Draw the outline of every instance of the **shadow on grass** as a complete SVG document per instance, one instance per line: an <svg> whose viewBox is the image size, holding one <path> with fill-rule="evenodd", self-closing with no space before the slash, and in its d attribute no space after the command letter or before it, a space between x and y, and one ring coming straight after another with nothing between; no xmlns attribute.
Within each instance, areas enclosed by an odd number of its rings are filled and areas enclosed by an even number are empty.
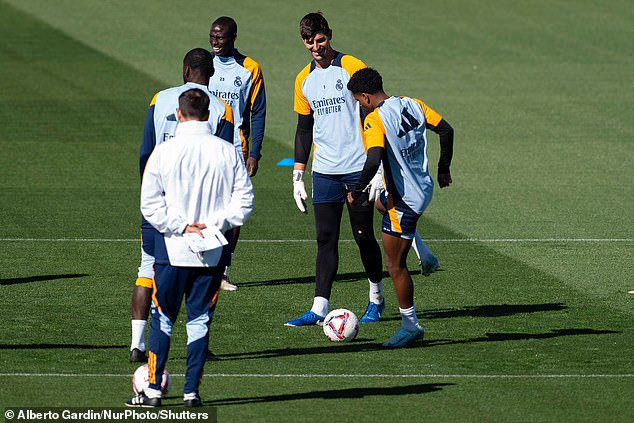
<svg viewBox="0 0 634 423"><path fill-rule="evenodd" d="M489 305L467 306L457 309L441 309L425 311L417 313L418 318L424 320L448 318L461 317L500 317L518 314L565 310L569 307L562 303L545 303L543 304L509 304ZM382 316L381 321L401 321L401 315L393 315L391 316Z"/></svg>
<svg viewBox="0 0 634 423"><path fill-rule="evenodd" d="M0 344L0 350L37 349L126 349L129 347L126 345L103 345L81 344Z"/></svg>
<svg viewBox="0 0 634 423"><path fill-rule="evenodd" d="M348 399L358 399L370 396L394 396L420 394L435 392L444 388L442 387L456 385L453 383L432 383L430 384L423 384L389 387L355 388L315 391L299 393L275 395L267 395L252 397L237 397L220 399L212 401L205 401L205 406L237 405L253 403L262 403L297 400L312 399L331 399L335 400Z"/></svg>
<svg viewBox="0 0 634 423"><path fill-rule="evenodd" d="M315 284L315 278L314 274L309 276L301 277L293 277L270 280L249 282L240 282L239 284L240 288L245 287L270 286L280 285L301 284ZM364 280L368 277L365 272L352 272L348 273L343 273L337 274L334 280L337 282L355 282L360 280ZM383 271L383 279L388 279L390 273Z"/></svg>
<svg viewBox="0 0 634 423"><path fill-rule="evenodd" d="M423 348L447 345L454 345L487 342L498 342L537 339L547 339L566 336L595 335L614 334L622 332L611 330L598 330L586 328L572 328L570 329L555 329L545 333L486 333L485 336L465 339L452 340L444 339L420 340L413 343L406 348ZM221 354L222 360L239 360L260 359L290 356L300 356L322 354L355 353L360 352L383 351L387 350L382 345L382 341L378 343L372 342L360 343L358 341L346 344L301 348L285 348L230 354Z"/></svg>
<svg viewBox="0 0 634 423"><path fill-rule="evenodd" d="M487 333L482 337L478 337L461 340L435 340L423 341L424 347L429 347L443 345L450 345L465 344L485 342L498 342L524 340L541 339L547 339L565 336L595 335L612 334L617 334L623 332L611 330L598 330L586 328L572 328L570 329L554 329L547 333Z"/></svg>
<svg viewBox="0 0 634 423"><path fill-rule="evenodd" d="M89 276L88 274L61 274L59 275L46 275L26 277L20 278L0 279L0 285L10 285L27 283L43 281L47 281L61 279L66 279L79 278Z"/></svg>

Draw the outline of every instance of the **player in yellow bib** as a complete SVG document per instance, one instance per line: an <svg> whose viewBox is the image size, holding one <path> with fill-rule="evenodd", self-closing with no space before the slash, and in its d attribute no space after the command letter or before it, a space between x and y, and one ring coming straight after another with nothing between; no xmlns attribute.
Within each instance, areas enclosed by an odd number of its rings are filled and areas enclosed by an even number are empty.
<svg viewBox="0 0 634 423"><path fill-rule="evenodd" d="M441 152L438 167L438 183L441 189L452 184L450 167L453 151L453 129L440 115L420 100L407 97L390 97L384 91L380 74L374 69L366 68L356 72L347 84L355 99L368 114L364 121L364 142L367 158L356 186L348 195L348 203L354 205L368 200L365 189L382 163L384 171L383 175L387 191L382 194L376 205L384 214L382 225L382 240L388 270L393 282L402 318L402 326L393 337L383 344L387 347L403 347L422 337L424 332L418 321L413 300L413 283L406 264L407 254L411 246L417 222L432 199L434 184L428 170L427 143L427 128L440 135Z"/></svg>

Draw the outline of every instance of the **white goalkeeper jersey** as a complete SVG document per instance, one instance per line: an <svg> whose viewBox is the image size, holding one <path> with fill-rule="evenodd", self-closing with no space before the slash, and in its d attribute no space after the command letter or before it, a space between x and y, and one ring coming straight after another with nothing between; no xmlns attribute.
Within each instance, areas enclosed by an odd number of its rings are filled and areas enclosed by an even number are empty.
<svg viewBox="0 0 634 423"><path fill-rule="evenodd" d="M375 147L383 147L386 151L387 163L384 161L384 178L387 190L396 200L401 199L416 213L422 213L429 202L433 193L433 181L428 171L428 165L426 131L426 122L436 127L443 117L419 100L406 97L390 97L366 117L364 125L364 141L366 150Z"/></svg>
<svg viewBox="0 0 634 423"><path fill-rule="evenodd" d="M324 69L317 67L313 61L298 74L295 81L294 96L294 109L296 113L304 115L313 114L314 119L313 134L313 154L312 171L325 174L345 174L363 170L366 155L363 146L359 105L346 87L351 75L358 70L367 67L363 62L349 55L339 53L330 66Z"/></svg>

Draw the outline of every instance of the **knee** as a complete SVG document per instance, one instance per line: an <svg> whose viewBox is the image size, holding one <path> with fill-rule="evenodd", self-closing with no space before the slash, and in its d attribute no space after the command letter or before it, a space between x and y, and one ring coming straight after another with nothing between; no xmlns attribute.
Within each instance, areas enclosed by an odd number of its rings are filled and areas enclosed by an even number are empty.
<svg viewBox="0 0 634 423"><path fill-rule="evenodd" d="M360 226L353 226L353 235L356 242L360 245L367 245L376 244L376 239L372 227Z"/></svg>
<svg viewBox="0 0 634 423"><path fill-rule="evenodd" d="M210 315L207 313L205 313L200 316L186 323L186 327L188 340L188 344L192 343L207 336L210 320Z"/></svg>
<svg viewBox="0 0 634 423"><path fill-rule="evenodd" d="M160 331L169 337L172 337L172 332L173 322L155 306L153 304L151 309L152 315L151 326L158 324Z"/></svg>

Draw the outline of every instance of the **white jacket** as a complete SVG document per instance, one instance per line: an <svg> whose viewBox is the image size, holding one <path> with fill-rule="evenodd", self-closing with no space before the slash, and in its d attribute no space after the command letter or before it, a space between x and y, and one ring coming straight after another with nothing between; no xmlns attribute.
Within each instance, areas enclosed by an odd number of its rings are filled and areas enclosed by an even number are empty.
<svg viewBox="0 0 634 423"><path fill-rule="evenodd" d="M148 160L142 181L140 206L141 212L148 222L164 235L167 251L171 265L186 267L205 267L218 265L221 248L200 254L192 252L182 234L187 224L200 223L219 228L223 232L233 227L244 225L253 209L253 188L245 167L236 150L231 144L213 135L207 122L197 121L187 121L179 124L174 138L156 147Z"/></svg>

